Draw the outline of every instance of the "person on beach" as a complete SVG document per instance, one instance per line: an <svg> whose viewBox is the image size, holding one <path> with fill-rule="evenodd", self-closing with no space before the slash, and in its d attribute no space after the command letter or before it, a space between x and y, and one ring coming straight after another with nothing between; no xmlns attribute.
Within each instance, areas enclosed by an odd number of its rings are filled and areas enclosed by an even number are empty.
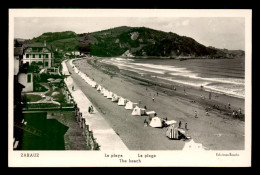
<svg viewBox="0 0 260 175"><path fill-rule="evenodd" d="M228 105L228 109L231 109L231 106L229 102Z"/></svg>
<svg viewBox="0 0 260 175"><path fill-rule="evenodd" d="M241 109L240 107L239 109L239 114L241 115L242 114Z"/></svg>
<svg viewBox="0 0 260 175"><path fill-rule="evenodd" d="M89 106L88 108L88 112L91 113L91 107Z"/></svg>
<svg viewBox="0 0 260 175"><path fill-rule="evenodd" d="M72 89L74 92L74 86L73 84Z"/></svg>
<svg viewBox="0 0 260 175"><path fill-rule="evenodd" d="M235 111L235 118L238 118L238 113L239 112Z"/></svg>
<svg viewBox="0 0 260 175"><path fill-rule="evenodd" d="M187 123L185 123L185 129L188 130L187 125Z"/></svg>
<svg viewBox="0 0 260 175"><path fill-rule="evenodd" d="M152 98L153 102L154 102L154 100L156 99Z"/></svg>
<svg viewBox="0 0 260 175"><path fill-rule="evenodd" d="M232 116L233 117L235 117L235 111L233 109Z"/></svg>
<svg viewBox="0 0 260 175"><path fill-rule="evenodd" d="M147 126L148 124L148 123L145 118L144 122L144 126Z"/></svg>
<svg viewBox="0 0 260 175"><path fill-rule="evenodd" d="M92 104L90 108L91 108L91 113L95 112L94 111Z"/></svg>
<svg viewBox="0 0 260 175"><path fill-rule="evenodd" d="M197 116L197 111L195 109L195 118L199 118Z"/></svg>
<svg viewBox="0 0 260 175"><path fill-rule="evenodd" d="M179 125L179 127L180 129L182 124L180 120Z"/></svg>
<svg viewBox="0 0 260 175"><path fill-rule="evenodd" d="M148 90L146 86L146 92Z"/></svg>
<svg viewBox="0 0 260 175"><path fill-rule="evenodd" d="M157 91L157 95L158 97L158 93Z"/></svg>
<svg viewBox="0 0 260 175"><path fill-rule="evenodd" d="M209 116L209 114L207 110L206 112L206 116Z"/></svg>

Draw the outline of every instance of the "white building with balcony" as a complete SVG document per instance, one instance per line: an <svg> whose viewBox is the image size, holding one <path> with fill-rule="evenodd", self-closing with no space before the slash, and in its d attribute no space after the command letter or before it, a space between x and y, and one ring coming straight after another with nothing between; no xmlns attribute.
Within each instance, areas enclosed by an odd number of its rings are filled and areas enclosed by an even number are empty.
<svg viewBox="0 0 260 175"><path fill-rule="evenodd" d="M43 67L45 68L49 68L52 67L53 61L53 56L54 54L46 47L46 43L42 44L43 43L33 43L28 45L23 56L23 63L29 63L29 65L33 62L39 63L41 62Z"/></svg>

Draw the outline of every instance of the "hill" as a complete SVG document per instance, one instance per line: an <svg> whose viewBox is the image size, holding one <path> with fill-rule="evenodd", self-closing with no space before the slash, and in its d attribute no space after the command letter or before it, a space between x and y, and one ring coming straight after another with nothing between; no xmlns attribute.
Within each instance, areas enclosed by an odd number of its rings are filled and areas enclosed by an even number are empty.
<svg viewBox="0 0 260 175"><path fill-rule="evenodd" d="M108 57L125 55L142 56L178 57L188 57L192 58L196 57L207 58L233 58L239 56L243 56L243 51L231 51L204 46L193 39L189 37L183 36L170 32L165 32L143 27L131 27L123 26L90 33L75 34L77 33L71 31L50 33L45 33L38 37L32 39L30 42L42 42L46 41L48 46L51 48L66 51L78 50L82 52L90 52L91 55Z"/></svg>

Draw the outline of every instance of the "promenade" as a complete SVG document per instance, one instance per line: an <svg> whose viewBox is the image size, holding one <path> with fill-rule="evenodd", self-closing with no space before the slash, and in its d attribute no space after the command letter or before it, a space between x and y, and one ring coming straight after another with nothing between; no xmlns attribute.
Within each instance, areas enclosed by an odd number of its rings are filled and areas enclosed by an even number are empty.
<svg viewBox="0 0 260 175"><path fill-rule="evenodd" d="M87 125L89 125L89 130L92 130L97 143L101 146L99 150L128 150L128 149L120 138L102 116L96 109L95 107L86 96L80 88L84 88L84 86L80 86L73 80L72 76L69 76L64 80L69 90L75 101L80 109L80 112L82 112L82 117L85 118L86 124ZM62 63L63 68L65 64L67 67L63 69L67 72L70 71L73 76L77 75L71 65L72 60L68 60L67 64ZM88 107L90 106L92 105L94 109L94 113L90 114L88 112ZM77 81L83 81L80 83L83 83L84 79L77 79ZM85 86L89 86L89 85L85 83ZM73 85L74 86L74 90L72 90ZM64 71L63 74L65 73Z"/></svg>

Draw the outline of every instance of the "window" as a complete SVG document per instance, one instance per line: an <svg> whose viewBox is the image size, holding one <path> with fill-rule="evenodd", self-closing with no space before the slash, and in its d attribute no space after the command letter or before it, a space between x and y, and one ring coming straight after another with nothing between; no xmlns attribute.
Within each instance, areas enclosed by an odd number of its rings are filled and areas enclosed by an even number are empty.
<svg viewBox="0 0 260 175"><path fill-rule="evenodd" d="M35 54L33 54L33 58L35 58Z"/></svg>
<svg viewBox="0 0 260 175"><path fill-rule="evenodd" d="M48 54L46 54L46 58L48 58Z"/></svg>
<svg viewBox="0 0 260 175"><path fill-rule="evenodd" d="M29 58L29 54L26 54L26 58Z"/></svg>
<svg viewBox="0 0 260 175"><path fill-rule="evenodd" d="M27 77L27 83L30 83L31 81L31 74L28 74Z"/></svg>
<svg viewBox="0 0 260 175"><path fill-rule="evenodd" d="M39 58L41 58L41 54L39 54Z"/></svg>
<svg viewBox="0 0 260 175"><path fill-rule="evenodd" d="M45 62L45 67L48 67L48 62Z"/></svg>

